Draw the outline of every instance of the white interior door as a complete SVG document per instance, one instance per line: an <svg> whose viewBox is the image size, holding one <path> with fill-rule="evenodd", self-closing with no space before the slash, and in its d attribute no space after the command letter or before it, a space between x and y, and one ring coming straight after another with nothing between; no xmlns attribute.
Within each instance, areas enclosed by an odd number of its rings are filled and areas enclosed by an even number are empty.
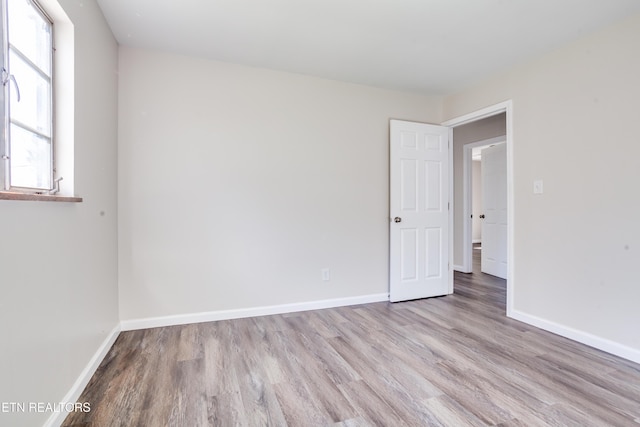
<svg viewBox="0 0 640 427"><path fill-rule="evenodd" d="M493 275L506 279L507 274L507 171L506 144L502 143L483 149L481 158L483 211L482 232L481 272Z"/></svg>
<svg viewBox="0 0 640 427"><path fill-rule="evenodd" d="M450 294L449 275L449 145L448 141L449 131L447 127L395 120L390 120L390 300L394 302Z"/></svg>

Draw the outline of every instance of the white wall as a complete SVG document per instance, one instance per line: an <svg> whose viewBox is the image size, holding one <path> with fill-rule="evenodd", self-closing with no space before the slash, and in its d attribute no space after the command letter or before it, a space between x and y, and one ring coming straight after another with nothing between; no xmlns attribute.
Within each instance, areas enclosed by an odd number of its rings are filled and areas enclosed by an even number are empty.
<svg viewBox="0 0 640 427"><path fill-rule="evenodd" d="M515 209L513 292L515 314L524 319L596 340L640 361L640 311L638 305L640 290L636 268L640 253L640 200L638 196L640 145L637 126L640 94L640 16L636 15L621 23L490 80L470 90L445 98L443 106L444 119L450 119L508 99L513 99L513 138ZM544 195L532 195L532 182L537 179L544 179Z"/></svg>
<svg viewBox="0 0 640 427"><path fill-rule="evenodd" d="M117 276L117 198L116 194L117 78L117 46L94 0L75 1L61 0L61 5L75 26L75 192L85 199L79 204L46 202L0 201L0 221L2 228L0 251L0 402L61 402L106 337L118 323ZM51 413L14 414L0 413L0 426L27 426L42 425Z"/></svg>
<svg viewBox="0 0 640 427"><path fill-rule="evenodd" d="M384 293L388 292L388 120L394 118L439 123L441 100L298 75L215 62L157 52L120 47L119 168L119 275L121 316L123 320L274 305ZM321 281L321 268L331 268L331 282Z"/></svg>

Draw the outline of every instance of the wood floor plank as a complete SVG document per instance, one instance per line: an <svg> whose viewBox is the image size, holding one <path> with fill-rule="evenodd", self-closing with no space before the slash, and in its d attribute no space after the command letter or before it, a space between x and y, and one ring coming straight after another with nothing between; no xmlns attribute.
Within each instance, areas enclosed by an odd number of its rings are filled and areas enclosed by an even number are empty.
<svg viewBox="0 0 640 427"><path fill-rule="evenodd" d="M238 319L239 321L232 324L233 335L242 351L233 362L237 377L241 395L250 425L286 425L284 416L272 384L269 383L268 376L265 372L264 366L261 362L259 353L255 351L259 346L253 341L248 328L251 324L250 319Z"/></svg>
<svg viewBox="0 0 640 427"><path fill-rule="evenodd" d="M225 392L209 398L207 402L207 425L214 426L245 427L250 426L240 392Z"/></svg>
<svg viewBox="0 0 640 427"><path fill-rule="evenodd" d="M300 336L300 342L306 348L310 355L319 365L329 379L336 385L348 382L356 381L361 379L360 375L329 345L325 339L316 334L305 334Z"/></svg>
<svg viewBox="0 0 640 427"><path fill-rule="evenodd" d="M336 422L357 416L357 414L350 405L348 401L340 391L329 375L326 368L319 359L317 359L313 353L305 350L305 342L309 342L305 335L294 331L281 335L285 338L281 343L282 348L290 354L297 354L295 361L291 363L290 378L286 381L289 383L299 383L301 378L309 377L314 379L313 387L308 388L309 393L315 403L332 422Z"/></svg>
<svg viewBox="0 0 640 427"><path fill-rule="evenodd" d="M362 417L361 417L346 420L336 423L333 424L332 427L368 427L372 425L372 424L368 422Z"/></svg>
<svg viewBox="0 0 640 427"><path fill-rule="evenodd" d="M124 332L120 334L78 401L91 403L91 412L69 414L63 427L160 426L329 426L351 427L372 426L581 426L640 426L640 365L535 328L505 317L505 281L476 271L471 274L455 274L455 294L450 296L398 303L378 303L305 312ZM478 251L474 251L474 267L478 267Z"/></svg>
<svg viewBox="0 0 640 427"><path fill-rule="evenodd" d="M414 381L410 378L410 374L403 369L396 367L400 364L381 364L380 354L382 350L372 347L368 347L352 335L346 340L342 337L338 337L331 340L331 344L359 373L366 382L404 421L408 425L428 425L433 416L420 401L441 393L422 377L419 381L428 386L423 390L417 388ZM385 365L385 369L377 368ZM420 376L416 374L413 378Z"/></svg>
<svg viewBox="0 0 640 427"><path fill-rule="evenodd" d="M399 426L406 425L406 423L399 414L382 399L364 380L349 382L339 386L354 408L357 408L359 412L369 425L382 426Z"/></svg>
<svg viewBox="0 0 640 427"><path fill-rule="evenodd" d="M426 400L424 403L428 409L432 412L440 425L447 426L453 426L462 427L467 426L471 427L474 426L485 425L482 421L464 408L455 401L446 395L441 395Z"/></svg>
<svg viewBox="0 0 640 427"><path fill-rule="evenodd" d="M333 423L332 417L327 413L318 405L309 389L308 385L300 381L293 380L284 382L274 385L277 398L280 403L286 424L259 424L262 425L277 425L298 426L302 427L310 425L319 426L328 425Z"/></svg>
<svg viewBox="0 0 640 427"><path fill-rule="evenodd" d="M204 360L200 359L180 360L176 363L176 368L178 377L175 389L175 396L172 407L172 410L167 423L170 426L198 426L207 425L208 421L208 404L206 393L202 393L205 389Z"/></svg>
<svg viewBox="0 0 640 427"><path fill-rule="evenodd" d="M178 353L177 360L180 361L192 360L202 358L204 353L202 341L200 335L200 325L196 324L188 324L180 328L179 333Z"/></svg>

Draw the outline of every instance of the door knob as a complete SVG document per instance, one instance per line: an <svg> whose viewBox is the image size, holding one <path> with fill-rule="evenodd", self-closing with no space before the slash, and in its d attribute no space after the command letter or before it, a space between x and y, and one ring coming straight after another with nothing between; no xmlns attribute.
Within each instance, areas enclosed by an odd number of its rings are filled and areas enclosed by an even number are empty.
<svg viewBox="0 0 640 427"><path fill-rule="evenodd" d="M483 214L479 216L480 219L484 219L485 217L485 215Z"/></svg>
<svg viewBox="0 0 640 427"><path fill-rule="evenodd" d="M403 220L399 217L395 217L394 220L394 222L399 223Z"/></svg>

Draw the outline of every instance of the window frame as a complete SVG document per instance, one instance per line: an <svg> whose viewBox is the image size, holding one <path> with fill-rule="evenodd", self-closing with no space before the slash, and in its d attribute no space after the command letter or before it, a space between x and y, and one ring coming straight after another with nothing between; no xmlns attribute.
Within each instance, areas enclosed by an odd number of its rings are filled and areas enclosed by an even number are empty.
<svg viewBox="0 0 640 427"><path fill-rule="evenodd" d="M56 178L55 103L55 22L47 12L37 0L25 0L42 18L48 24L50 48L49 57L50 63L49 90L50 114L48 119L50 128L49 145L49 188L25 187L16 186L11 183L11 140L10 136L11 122L11 113L10 108L12 84L18 85L12 77L9 59L9 53L12 48L15 55L19 56L34 73L42 75L43 71L15 46L12 47L9 37L9 22L11 18L8 14L8 0L0 0L0 71L1 75L0 102L0 192L3 191L38 195L43 194L52 195L58 191ZM17 125L29 133L43 137L39 132Z"/></svg>

